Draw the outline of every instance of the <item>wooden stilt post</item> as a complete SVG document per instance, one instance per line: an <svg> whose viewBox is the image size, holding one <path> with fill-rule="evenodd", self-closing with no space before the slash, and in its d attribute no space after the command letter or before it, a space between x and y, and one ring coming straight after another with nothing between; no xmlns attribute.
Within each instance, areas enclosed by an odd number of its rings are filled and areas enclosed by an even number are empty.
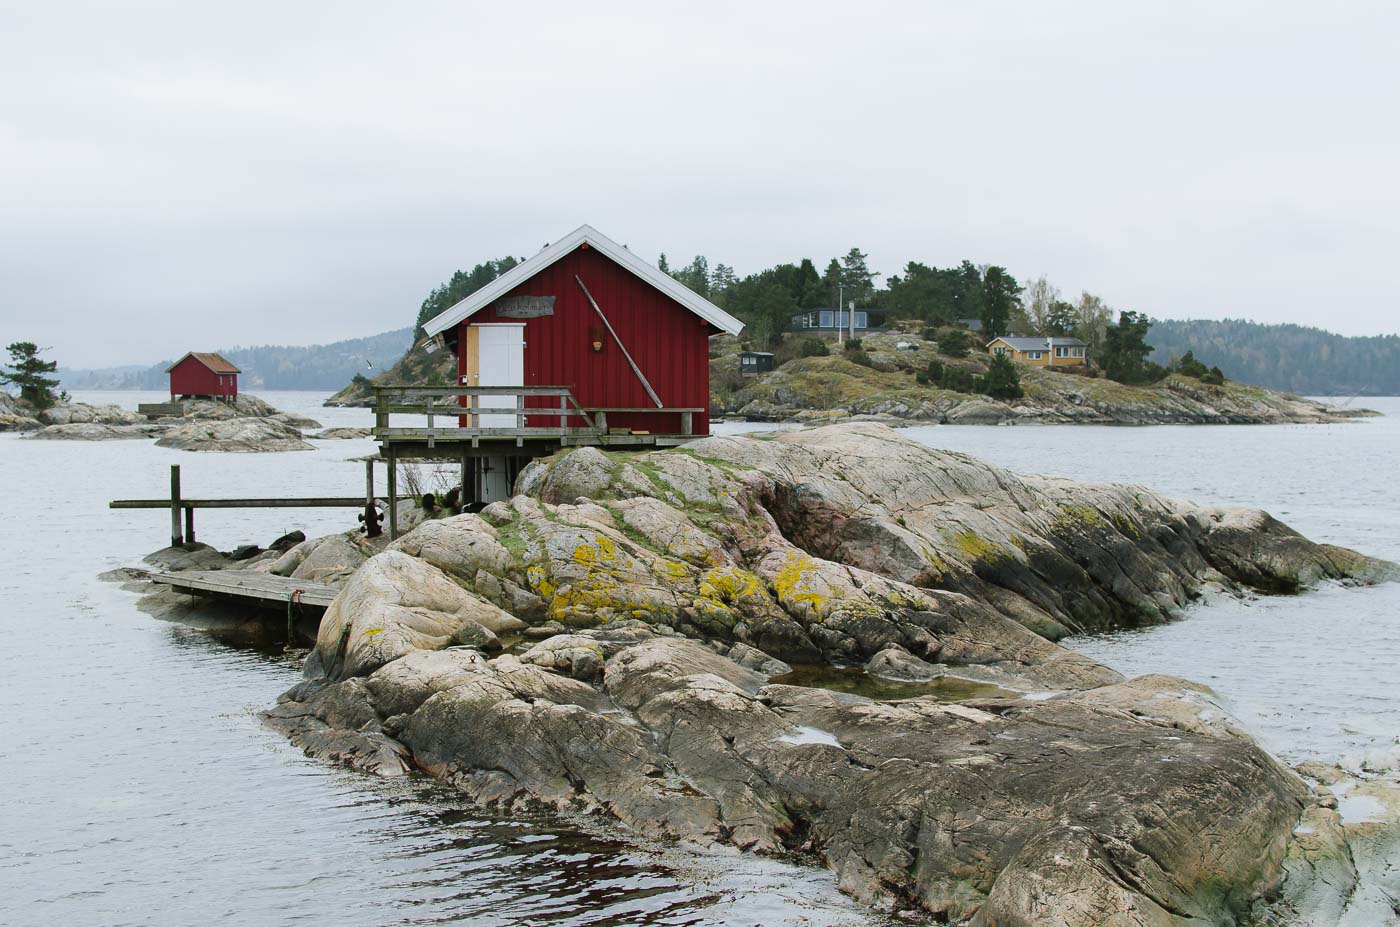
<svg viewBox="0 0 1400 927"><path fill-rule="evenodd" d="M466 445L462 444L462 468L461 485L462 489L456 490L456 510L460 511L466 511L466 505L470 500L466 486L466 480L468 480L468 452L466 452Z"/></svg>
<svg viewBox="0 0 1400 927"><path fill-rule="evenodd" d="M181 496L180 465L171 465L170 483L171 487L171 546L180 546L183 542L181 531Z"/></svg>
<svg viewBox="0 0 1400 927"><path fill-rule="evenodd" d="M366 460L366 487L365 506L363 518L367 538L379 537L382 533L377 512L375 507L374 492L374 482L373 459Z"/></svg>
<svg viewBox="0 0 1400 927"><path fill-rule="evenodd" d="M194 506L184 506L185 536L185 543L194 544L196 540L195 536L194 519Z"/></svg>
<svg viewBox="0 0 1400 927"><path fill-rule="evenodd" d="M398 525L397 504L398 500L397 483L397 455L393 444L388 444L386 448L388 468L388 478L389 532L391 542L398 537Z"/></svg>

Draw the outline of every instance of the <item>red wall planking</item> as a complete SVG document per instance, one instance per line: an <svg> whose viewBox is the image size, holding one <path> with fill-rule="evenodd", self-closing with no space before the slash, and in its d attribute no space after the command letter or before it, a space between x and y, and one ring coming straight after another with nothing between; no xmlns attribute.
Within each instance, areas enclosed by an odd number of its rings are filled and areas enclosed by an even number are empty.
<svg viewBox="0 0 1400 927"><path fill-rule="evenodd" d="M237 397L237 374L217 374L197 358L191 356L185 358L169 372L170 382L170 392L172 396L185 395L228 397Z"/></svg>
<svg viewBox="0 0 1400 927"><path fill-rule="evenodd" d="M693 416L694 434L709 434L709 335L715 332L708 322L597 251L582 246L502 296L555 296L554 315L522 320L498 317L492 304L462 323L462 328L474 322L525 322L524 375L527 386L568 386L583 407L655 407L652 401L574 278L580 277L664 405L705 409ZM608 425L675 435L681 431L677 413L609 413ZM546 427L558 424L558 416L531 417L529 425ZM465 334L458 333L459 375L465 371ZM545 398L526 402L532 408L557 408L557 399ZM601 352L592 349L594 339L603 341ZM570 425L583 424L576 416Z"/></svg>

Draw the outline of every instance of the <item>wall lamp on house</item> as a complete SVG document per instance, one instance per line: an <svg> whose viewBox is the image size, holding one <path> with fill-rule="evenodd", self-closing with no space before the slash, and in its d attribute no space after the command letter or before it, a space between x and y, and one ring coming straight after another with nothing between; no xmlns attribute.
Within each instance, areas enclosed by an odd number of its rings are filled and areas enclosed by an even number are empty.
<svg viewBox="0 0 1400 927"><path fill-rule="evenodd" d="M595 353L601 353L604 347L604 330L600 327L591 327L589 330L589 336L591 348Z"/></svg>

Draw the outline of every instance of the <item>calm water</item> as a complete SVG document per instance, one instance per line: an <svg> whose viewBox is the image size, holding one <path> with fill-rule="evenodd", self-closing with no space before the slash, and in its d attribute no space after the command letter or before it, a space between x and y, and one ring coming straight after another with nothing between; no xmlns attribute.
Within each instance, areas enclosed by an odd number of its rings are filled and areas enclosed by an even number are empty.
<svg viewBox="0 0 1400 927"><path fill-rule="evenodd" d="M168 537L168 515L158 511L112 512L108 499L166 495L169 463L181 463L185 493L208 495L349 495L363 488L363 464L346 461L374 450L370 441L322 441L317 452L259 455L202 455L161 449L146 441L84 443L27 441L0 434L0 481L9 496L0 597L4 602L5 675L0 683L0 779L6 794L0 817L0 925L342 924L579 925L644 924L675 925L870 924L878 922L836 891L827 872L732 854L692 855L672 850L649 852L562 826L559 820L486 816L426 779L388 783L306 759L252 716L299 678L299 667L278 652L225 644L202 632L151 619L133 608L133 596L94 578L99 571L136 562ZM310 535L349 528L354 512L331 510L230 510L199 513L198 535L219 547L269 540L296 526ZM365 411L320 409L318 394L262 393L278 408L310 415L327 425L367 425ZM74 398L133 406L158 394L89 393Z"/></svg>
<svg viewBox="0 0 1400 927"><path fill-rule="evenodd" d="M180 463L188 495L353 494L362 484L363 465L346 460L372 451L370 441L324 441L313 454L210 456L163 450L143 441L94 444L25 441L0 435L0 478L9 491L6 569L0 574L7 661L0 693L0 780L8 790L0 824L0 924L420 924L877 924L835 891L827 872L734 855L645 850L545 820L485 816L427 780L388 783L307 760L252 717L297 678L299 670L276 650L236 645L137 613L129 594L95 580L97 572L133 562L163 542L169 517L160 511L115 513L104 507L111 498L164 495L170 463ZM1394 668L1400 655L1400 585L1373 590L1328 590L1294 598L1214 603L1165 628L1075 641L1073 645L1128 673L1171 672L1210 682L1272 747L1290 758L1393 755L1400 711ZM1016 470L1135 482L1203 501L1262 505L1314 537L1400 559L1399 400L1370 400L1393 417L1345 426L1166 428L927 428L908 432L932 444L973 453ZM199 537L220 547L268 540L293 527L313 534L346 528L354 513L331 510L201 512ZM335 425L366 425L366 411L319 409L319 395L265 392L272 404ZM156 394L92 393L77 398L131 406Z"/></svg>

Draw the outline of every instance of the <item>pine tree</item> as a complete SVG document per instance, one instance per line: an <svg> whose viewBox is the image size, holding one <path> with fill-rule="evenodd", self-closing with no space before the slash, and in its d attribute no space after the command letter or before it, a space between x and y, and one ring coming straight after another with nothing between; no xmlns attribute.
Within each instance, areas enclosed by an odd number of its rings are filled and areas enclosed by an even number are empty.
<svg viewBox="0 0 1400 927"><path fill-rule="evenodd" d="M671 277L702 297L708 297L711 285L708 261L703 255L697 255L689 265L678 270L668 272Z"/></svg>
<svg viewBox="0 0 1400 927"><path fill-rule="evenodd" d="M832 258L828 264L822 276L823 289L825 290L825 298L830 300L829 305L835 306L840 298L839 286L843 281L843 273L841 265L838 259Z"/></svg>
<svg viewBox="0 0 1400 927"><path fill-rule="evenodd" d="M1104 346L1101 353L1100 364L1109 378L1124 383L1143 383L1152 382L1160 378L1164 372L1161 367L1146 359L1153 349L1146 341L1146 334L1152 323L1146 315L1130 311L1122 311L1117 324L1106 329Z"/></svg>
<svg viewBox="0 0 1400 927"><path fill-rule="evenodd" d="M1008 333L1013 311L1020 309L1019 299L1022 288L1004 268L997 266L990 266L981 271L982 278L980 316L983 326L983 337L990 340Z"/></svg>
<svg viewBox="0 0 1400 927"><path fill-rule="evenodd" d="M1023 393L1015 363L1004 354L993 356L985 375L979 377L977 385L982 393L996 399L1012 399L1021 397Z"/></svg>
<svg viewBox="0 0 1400 927"><path fill-rule="evenodd" d="M711 275L710 288L712 293L726 291L733 286L737 279L733 269L727 265L719 262Z"/></svg>
<svg viewBox="0 0 1400 927"><path fill-rule="evenodd" d="M863 302L868 300L873 293L873 283L876 275L869 270L867 262L868 255L855 246L841 259L840 280L844 285L847 299L857 299Z"/></svg>
<svg viewBox="0 0 1400 927"><path fill-rule="evenodd" d="M44 375L57 371L57 361L43 361L38 356L41 350L33 342L15 342L7 346L10 356L9 371L0 371L0 383L17 385L20 390L20 398L36 409L46 409L59 400L53 388L59 385L59 379Z"/></svg>

